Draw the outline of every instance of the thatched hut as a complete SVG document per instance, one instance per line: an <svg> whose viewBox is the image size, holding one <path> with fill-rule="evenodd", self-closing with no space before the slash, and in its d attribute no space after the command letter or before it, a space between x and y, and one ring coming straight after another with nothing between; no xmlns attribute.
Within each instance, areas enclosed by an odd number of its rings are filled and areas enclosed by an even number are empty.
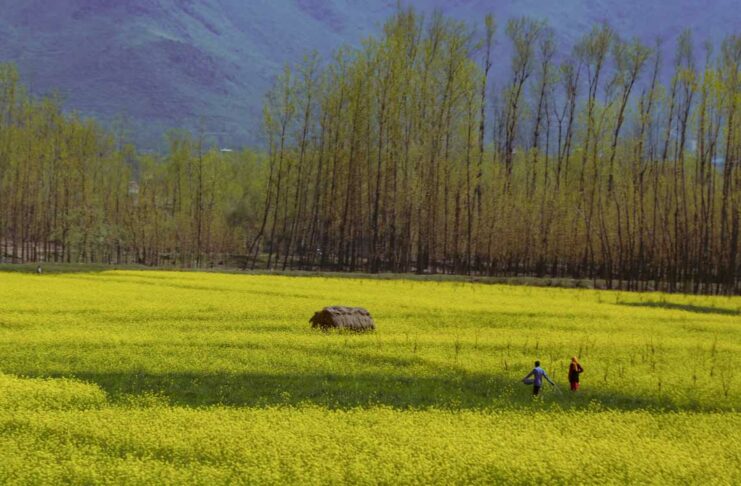
<svg viewBox="0 0 741 486"><path fill-rule="evenodd" d="M332 307L326 307L317 313L308 321L312 324L312 328L319 328L323 330L334 329L345 329L360 332L371 331L375 330L375 324L370 314L366 309L358 307L330 306Z"/></svg>

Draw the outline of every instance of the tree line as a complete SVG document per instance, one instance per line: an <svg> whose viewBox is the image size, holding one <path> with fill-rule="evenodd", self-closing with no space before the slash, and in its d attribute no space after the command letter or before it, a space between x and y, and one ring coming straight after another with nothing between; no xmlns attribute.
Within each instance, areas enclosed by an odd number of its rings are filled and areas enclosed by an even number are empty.
<svg viewBox="0 0 741 486"><path fill-rule="evenodd" d="M104 131L93 123L62 112L56 98L34 99L24 93L14 69L6 65L0 72L0 234L3 257L14 261L93 261L196 266L233 265L250 268L545 276L600 279L610 288L739 293L739 213L741 209L741 129L739 125L741 35L731 35L718 46L695 46L689 30L681 35L671 57L664 58L665 47L623 39L607 25L594 26L567 52L559 52L552 27L528 18L511 19L504 27L510 55L493 43L497 26L489 15L478 29L436 13L427 19L412 10L399 10L385 25L382 34L356 49L342 48L326 61L309 54L300 65L286 67L267 96L264 111L265 150L226 153L209 146L207 135L170 132L167 154L138 154L115 129ZM493 76L494 63L510 66L505 77ZM673 69L668 80L661 75L667 62Z"/></svg>
<svg viewBox="0 0 741 486"><path fill-rule="evenodd" d="M264 187L264 157L255 152L223 153L207 146L207 137L174 130L167 135L168 150L165 155L139 153L125 141L123 125L106 131L96 123L62 111L59 96L36 99L30 96L20 82L17 71L12 65L0 65L0 262L132 263L163 265L201 266L223 260L231 252L239 253L252 229L250 218L257 213Z"/></svg>

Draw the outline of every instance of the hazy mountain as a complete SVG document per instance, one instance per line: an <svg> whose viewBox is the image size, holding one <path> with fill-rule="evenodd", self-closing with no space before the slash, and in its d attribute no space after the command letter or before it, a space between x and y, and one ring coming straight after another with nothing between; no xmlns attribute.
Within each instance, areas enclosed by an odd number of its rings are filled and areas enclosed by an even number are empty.
<svg viewBox="0 0 741 486"><path fill-rule="evenodd" d="M153 147L161 142L163 130L170 127L196 128L200 120L211 137L223 146L260 142L259 128L263 95L284 63L298 61L313 48L325 56L344 43L357 45L362 38L377 33L385 18L395 10L395 0L0 0L0 60L15 62L34 93L43 94L57 88L65 97L67 107L109 122L118 115L124 115L135 139L143 146ZM500 26L511 16L526 15L546 19L556 28L561 44L567 45L597 22L607 21L625 37L637 36L649 43L661 36L669 45L685 26L694 30L698 42L707 39L717 43L723 36L741 30L741 11L738 0L620 0L413 0L406 2L427 13L438 7L448 14L480 25L485 12L493 12ZM494 69L505 70L509 57L500 56ZM496 38L503 49L507 47L501 27Z"/></svg>

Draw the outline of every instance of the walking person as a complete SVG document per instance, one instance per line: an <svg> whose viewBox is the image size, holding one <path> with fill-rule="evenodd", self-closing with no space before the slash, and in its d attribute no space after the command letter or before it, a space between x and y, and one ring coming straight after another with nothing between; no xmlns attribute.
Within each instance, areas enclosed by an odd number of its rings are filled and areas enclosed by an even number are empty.
<svg viewBox="0 0 741 486"><path fill-rule="evenodd" d="M580 375L584 370L583 368L575 356L571 358L571 362L569 368L568 377L571 391L575 392L579 389L580 383L579 384Z"/></svg>
<svg viewBox="0 0 741 486"><path fill-rule="evenodd" d="M544 369L540 367L540 361L535 361L534 365L535 365L534 369L525 377L522 379L525 384L533 384L533 396L538 396L540 392L542 385L542 380L545 378L553 387L555 384L548 376ZM530 376L532 379L530 380Z"/></svg>

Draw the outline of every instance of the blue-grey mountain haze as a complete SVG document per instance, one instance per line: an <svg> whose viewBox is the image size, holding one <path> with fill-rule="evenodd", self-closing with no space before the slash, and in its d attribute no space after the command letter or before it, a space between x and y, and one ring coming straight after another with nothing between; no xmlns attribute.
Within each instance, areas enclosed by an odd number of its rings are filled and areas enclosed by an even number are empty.
<svg viewBox="0 0 741 486"><path fill-rule="evenodd" d="M260 143L261 108L266 91L285 63L296 63L312 49L326 57L343 44L358 45L362 39L378 33L384 20L396 9L397 0L0 0L0 61L16 63L33 94L46 94L56 89L64 96L66 110L75 110L108 124L123 115L132 137L142 148L160 147L165 129L175 127L194 129L201 123L215 144L234 146ZM556 29L562 51L568 51L576 38L598 22L608 22L625 38L636 36L650 44L658 37L670 47L683 28L693 29L698 46L707 39L716 44L726 35L741 31L741 0L732 0L411 0L404 2L427 14L436 9L481 28L485 13L494 13L498 26L497 41L501 49L495 54L494 83L501 83L509 61L503 26L509 17L525 15L546 20Z"/></svg>

